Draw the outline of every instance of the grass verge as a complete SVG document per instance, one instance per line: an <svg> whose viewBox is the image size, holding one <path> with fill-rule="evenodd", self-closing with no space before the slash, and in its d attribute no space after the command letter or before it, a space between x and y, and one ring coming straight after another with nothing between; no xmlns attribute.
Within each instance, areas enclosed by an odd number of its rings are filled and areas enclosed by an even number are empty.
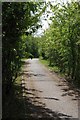
<svg viewBox="0 0 80 120"><path fill-rule="evenodd" d="M58 67L56 66L51 66L49 65L49 61L47 60L39 59L41 63L45 65L49 70L55 72L55 73L59 73L60 71Z"/></svg>
<svg viewBox="0 0 80 120"><path fill-rule="evenodd" d="M69 86L70 87L75 90L77 89L79 92L80 94L80 87L76 87L78 86L72 82L68 77L67 75L66 77L66 74L60 72L60 69L56 66L51 66L49 65L49 61L47 60L41 59L40 57L39 61L44 65L52 72L58 73L56 74L61 78L65 79L67 82L67 83Z"/></svg>
<svg viewBox="0 0 80 120"><path fill-rule="evenodd" d="M66 77L64 73L60 72L60 71L59 67L55 66L56 65L51 66L49 65L49 61L47 60L41 59L40 57L39 61L47 67L50 71L50 72L54 72L61 77L65 78Z"/></svg>

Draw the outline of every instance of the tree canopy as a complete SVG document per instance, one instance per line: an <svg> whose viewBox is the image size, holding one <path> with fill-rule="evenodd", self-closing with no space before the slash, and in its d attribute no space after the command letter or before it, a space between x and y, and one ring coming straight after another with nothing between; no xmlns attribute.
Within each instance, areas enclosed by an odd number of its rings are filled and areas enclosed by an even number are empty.
<svg viewBox="0 0 80 120"><path fill-rule="evenodd" d="M3 76L3 93L9 93L10 89L10 88L15 80L15 79L17 76L17 74L21 66L21 60L26 54L26 52L31 54L35 57L38 56L38 52L37 54L33 54L36 53L34 51L38 48L36 47L35 49L36 43L36 41L35 43L33 38L32 37L33 41L29 36L34 32L40 27L39 20L39 18L43 12L46 8L45 5L41 10L40 8L43 3L33 2L3 2L2 5L2 22L3 24L2 29L2 33L3 41L2 39L3 46L2 44L2 49L3 57L2 55L3 65L2 64L3 70L2 72ZM30 45L29 47L28 43L29 42ZM32 48L30 48L31 46ZM33 49L33 52L32 50Z"/></svg>
<svg viewBox="0 0 80 120"><path fill-rule="evenodd" d="M40 39L39 37L40 41L39 43L40 47L39 50L41 55L42 55L44 59L48 59L50 63L50 65L54 66L58 66L61 72L65 73L71 80L79 86L80 84L80 14L80 6L79 2L72 2L70 3L64 4L61 6L58 4L54 6L51 3L50 5L53 12L53 16L51 17L52 23L50 26L50 28L44 32L44 34Z"/></svg>
<svg viewBox="0 0 80 120"><path fill-rule="evenodd" d="M62 72L66 74L72 82L77 83L77 85L80 85L80 6L79 2L73 2L65 4L60 5L60 4L53 5L49 2L47 5L42 3L36 2L5 2L3 3L2 4L2 24L3 22L2 31L3 38L2 43L3 41L2 50L3 54L2 58L3 62L3 89L4 93L8 93L10 89L10 87L13 83L21 66L21 59L25 57L31 57L29 56L35 57L39 57L40 55L45 59L49 60L50 65L59 67L61 73ZM38 37L34 37L33 34L37 29L42 26L39 24L40 17L45 11L48 4L50 6L53 13L53 16L50 18L52 22L49 28L50 29L45 30L44 35L43 34L40 38Z"/></svg>

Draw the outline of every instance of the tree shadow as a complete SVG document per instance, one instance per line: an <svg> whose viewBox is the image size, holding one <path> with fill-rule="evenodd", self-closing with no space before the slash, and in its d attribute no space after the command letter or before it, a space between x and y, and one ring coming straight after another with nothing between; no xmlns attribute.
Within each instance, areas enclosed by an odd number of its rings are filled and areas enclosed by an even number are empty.
<svg viewBox="0 0 80 120"><path fill-rule="evenodd" d="M31 90L32 92L33 90L33 92L37 90L33 89L25 89L24 92L25 93L27 94L24 96L23 95L23 91L22 93L23 87L21 85L15 84L12 91L11 92L11 93L6 100L5 105L4 103L3 109L2 120L8 120L6 119L10 120L8 119L13 120L32 120L30 119L37 120L61 120L63 118L71 119L70 116L66 115L65 114L56 112L51 110L47 108L46 108L45 104L41 103L43 102L37 101L35 100L37 99L32 98L29 97L28 94L32 94ZM51 98L43 97L45 98L43 99L53 99ZM43 91L38 91L41 92ZM32 100L34 99L34 101Z"/></svg>

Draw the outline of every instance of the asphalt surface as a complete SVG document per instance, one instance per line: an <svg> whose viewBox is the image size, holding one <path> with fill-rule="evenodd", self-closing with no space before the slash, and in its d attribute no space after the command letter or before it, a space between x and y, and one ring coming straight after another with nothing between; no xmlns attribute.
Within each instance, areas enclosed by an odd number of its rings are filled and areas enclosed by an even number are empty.
<svg viewBox="0 0 80 120"><path fill-rule="evenodd" d="M49 117L53 118L54 117L55 119L57 115L60 118L78 118L78 100L77 96L78 98L77 92L76 95L72 88L71 90L70 88L67 84L65 80L66 79L58 78L60 77L56 75L58 74L52 73L45 67L45 66L40 63L38 59L27 59L29 60L25 60L25 63L23 69L23 73L24 73L22 77L23 95L24 97L28 97L29 103L29 109L28 107L27 109L25 105L25 111L26 116L29 115L33 117L33 118L37 117L40 118L44 118ZM27 113L28 110L28 115Z"/></svg>

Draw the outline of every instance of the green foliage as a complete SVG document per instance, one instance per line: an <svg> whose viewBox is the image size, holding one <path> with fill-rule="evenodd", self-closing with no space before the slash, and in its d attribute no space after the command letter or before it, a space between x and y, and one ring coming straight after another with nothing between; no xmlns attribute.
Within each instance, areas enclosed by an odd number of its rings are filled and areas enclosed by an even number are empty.
<svg viewBox="0 0 80 120"><path fill-rule="evenodd" d="M22 22L24 18L24 9L23 11L24 2L21 6L21 3L3 3L2 6L3 11L2 14L2 21L3 25L2 27L3 39L2 43L3 42L2 50L3 54L2 58L3 60L3 90L6 90L6 93L8 93L11 86L14 81L14 80L17 76L17 72L20 67L20 57L21 59L20 49L19 47L21 43L20 35L22 34L23 27L22 23L23 24Z"/></svg>
<svg viewBox="0 0 80 120"><path fill-rule="evenodd" d="M3 42L2 48L3 56L2 55L3 65L2 64L3 70L2 72L3 76L3 91L4 95L8 94L10 91L11 87L17 76L19 69L20 71L21 63L21 59L28 55L29 52L35 57L36 57L35 52L37 48L38 47L35 47L36 42L35 44L34 40L30 41L30 46L27 45L28 39L28 35L33 33L36 29L37 30L36 26L39 26L38 22L42 11L38 12L40 7L40 4L42 3L32 2L3 2L2 5L2 24L3 22L2 31L3 38L2 42ZM28 48L28 47L32 47L32 48ZM33 51L31 50L33 49ZM30 50L32 51L28 51Z"/></svg>
<svg viewBox="0 0 80 120"><path fill-rule="evenodd" d="M28 57L35 57L35 58L39 57L38 50L38 45L35 37L29 35L28 37L27 35L26 42L26 49L25 50L28 54L29 52Z"/></svg>
<svg viewBox="0 0 80 120"><path fill-rule="evenodd" d="M41 37L40 40L39 47L40 45L40 54L43 53L43 58L45 58L46 57L49 61L51 66L58 66L60 68L60 72L67 74L67 75L72 81L73 82L77 84L77 86L80 86L80 6L79 2L71 2L73 3L68 3L65 5L63 4L62 6L58 5L54 6L51 5L51 9L52 9L54 15L52 16L51 21L52 19L52 24L51 24L49 29L43 34L45 35Z"/></svg>

